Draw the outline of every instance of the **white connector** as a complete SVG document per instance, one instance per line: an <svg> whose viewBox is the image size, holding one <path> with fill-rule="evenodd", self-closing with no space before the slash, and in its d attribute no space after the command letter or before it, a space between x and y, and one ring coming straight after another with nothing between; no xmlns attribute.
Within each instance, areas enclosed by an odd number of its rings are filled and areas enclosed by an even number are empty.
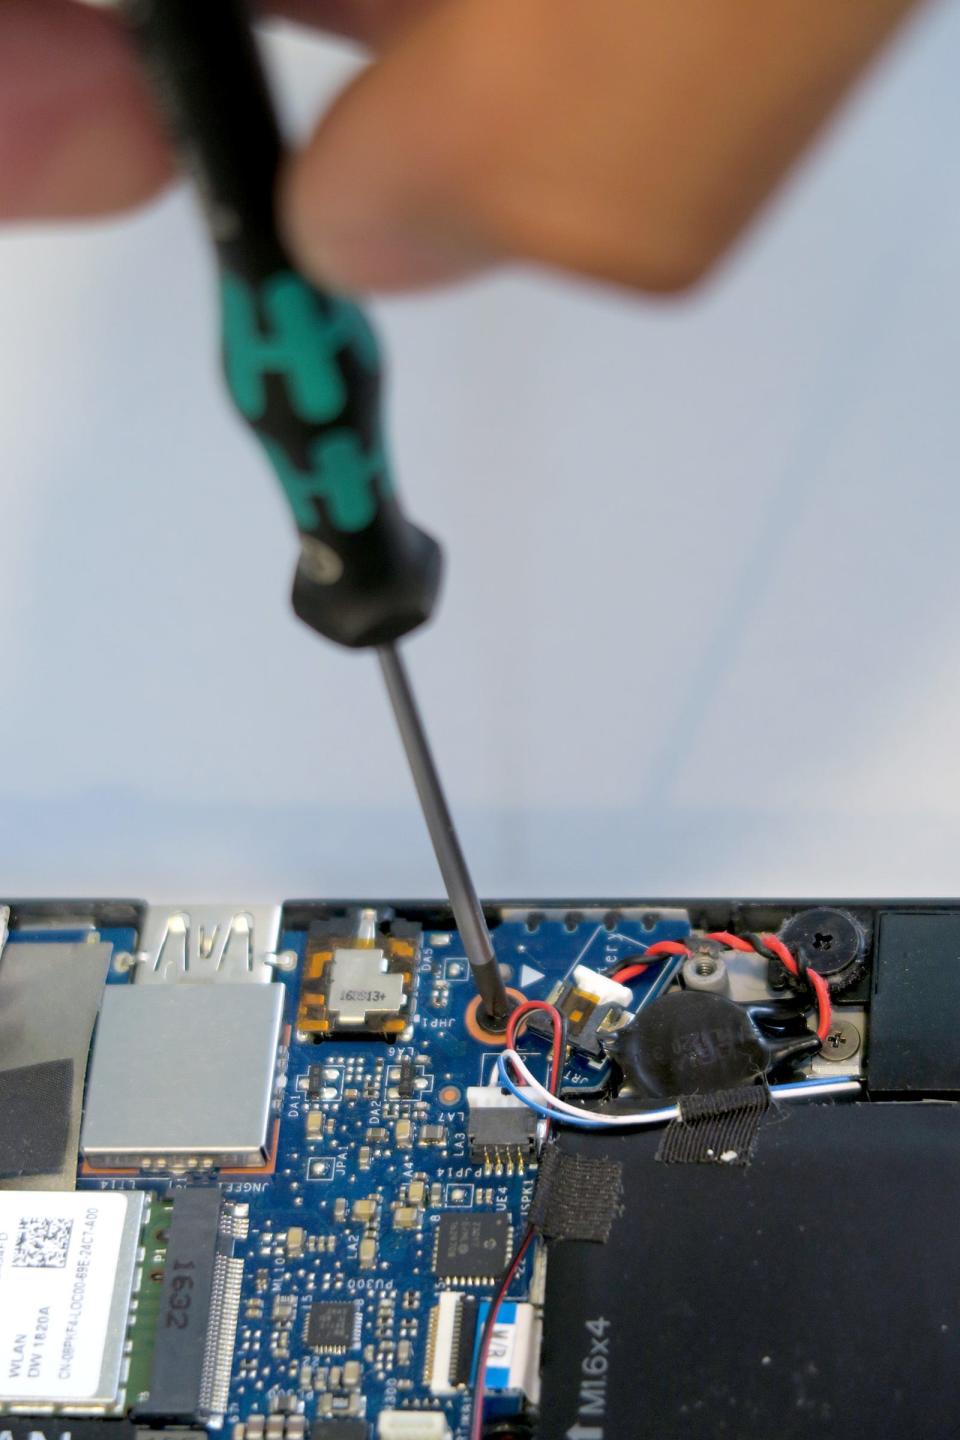
<svg viewBox="0 0 960 1440"><path fill-rule="evenodd" d="M578 965L573 970L572 979L575 989L595 1000L598 1006L607 1006L614 1005L627 1010L633 1002L633 996L629 989L606 976L583 965Z"/></svg>
<svg viewBox="0 0 960 1440"><path fill-rule="evenodd" d="M445 1415L440 1411L387 1410L380 1413L377 1430L378 1440L451 1440L451 1434Z"/></svg>

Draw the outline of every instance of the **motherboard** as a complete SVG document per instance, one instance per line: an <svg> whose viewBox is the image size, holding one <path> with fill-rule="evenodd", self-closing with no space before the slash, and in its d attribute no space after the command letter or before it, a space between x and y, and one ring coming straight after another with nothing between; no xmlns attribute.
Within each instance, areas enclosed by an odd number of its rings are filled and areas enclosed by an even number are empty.
<svg viewBox="0 0 960 1440"><path fill-rule="evenodd" d="M672 1393L662 1362L636 1358L618 1381L613 1340L644 1295L647 1331L683 1291L683 1264L628 1277L632 1264L681 1242L684 1206L741 1207L751 1185L781 1190L777 1166L829 1141L805 1133L839 1116L917 1111L911 1100L951 1099L960 1089L956 1047L928 1043L942 1003L918 1014L917 966L935 969L960 941L960 909L852 905L500 905L489 910L496 957L522 1023L505 1035L487 1028L457 931L442 906L371 903L146 907L119 903L6 907L0 956L0 1435L123 1440L225 1433L232 1440L613 1440L614 1435L761 1435L764 1419L718 1430L714 1418L668 1416L666 1398L645 1418L617 1390L649 1364L645 1385ZM759 1355L756 1373L768 1387L778 1372Z"/></svg>

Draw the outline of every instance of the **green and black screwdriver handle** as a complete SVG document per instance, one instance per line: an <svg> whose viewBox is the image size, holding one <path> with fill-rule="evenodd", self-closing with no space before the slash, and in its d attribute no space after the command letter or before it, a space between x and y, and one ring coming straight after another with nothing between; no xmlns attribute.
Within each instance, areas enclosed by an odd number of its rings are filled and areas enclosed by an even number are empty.
<svg viewBox="0 0 960 1440"><path fill-rule="evenodd" d="M480 1015L492 1029L503 1029L509 1004L482 912L461 851L395 641L428 619L438 593L442 560L438 544L405 517L395 492L380 419L381 361L376 337L363 311L350 299L318 289L293 268L277 233L274 197L283 156L282 140L245 0L120 0L183 158L198 185L220 268L224 368L232 400L261 443L289 502L302 544L291 597L296 615L326 638L350 647L376 647L452 906L481 997Z"/></svg>
<svg viewBox="0 0 960 1440"><path fill-rule="evenodd" d="M263 447L289 501L303 546L292 597L297 615L324 636L346 646L363 647L396 640L429 618L439 588L441 557L437 544L405 518L394 491L380 425L380 359L375 335L360 308L347 299L318 291L293 269L277 235L273 197L282 158L281 138L249 20L239 0L130 0L124 8L142 42L142 50L181 149L200 188L220 264L224 367L231 396Z"/></svg>

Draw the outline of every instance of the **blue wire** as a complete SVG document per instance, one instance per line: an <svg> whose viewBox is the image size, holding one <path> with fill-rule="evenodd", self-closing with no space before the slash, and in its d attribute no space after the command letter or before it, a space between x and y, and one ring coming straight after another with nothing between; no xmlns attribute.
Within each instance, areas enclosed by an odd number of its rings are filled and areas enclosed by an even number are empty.
<svg viewBox="0 0 960 1440"><path fill-rule="evenodd" d="M851 1082L862 1083L862 1077L854 1074L844 1074L835 1076L813 1076L801 1081L788 1082L772 1086L771 1094L775 1096L793 1094L825 1086Z"/></svg>
<svg viewBox="0 0 960 1440"><path fill-rule="evenodd" d="M498 1059L498 1070L502 1085L525 1105L555 1123L591 1130L614 1128L603 1121L592 1118L585 1114L583 1118L575 1117L565 1112L554 1111L522 1092L509 1075L505 1057L501 1055ZM771 1086L771 1096L786 1096L815 1090L822 1087L853 1081L859 1083L860 1077L853 1075L840 1075L836 1077L812 1077L806 1080Z"/></svg>
<svg viewBox="0 0 960 1440"><path fill-rule="evenodd" d="M592 1130L606 1128L603 1124L586 1116L582 1119L563 1113L556 1112L521 1092L509 1076L504 1057L500 1055L498 1065L501 1084L526 1106L554 1122L568 1124L574 1127Z"/></svg>

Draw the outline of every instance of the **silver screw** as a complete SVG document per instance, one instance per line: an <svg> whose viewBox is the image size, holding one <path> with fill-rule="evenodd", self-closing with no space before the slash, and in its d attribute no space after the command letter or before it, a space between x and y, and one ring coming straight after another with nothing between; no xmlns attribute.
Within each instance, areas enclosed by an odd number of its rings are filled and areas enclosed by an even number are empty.
<svg viewBox="0 0 960 1440"><path fill-rule="evenodd" d="M861 1038L859 1030L849 1021L839 1020L832 1024L830 1031L823 1042L819 1058L831 1062L839 1063L848 1060L860 1050Z"/></svg>

